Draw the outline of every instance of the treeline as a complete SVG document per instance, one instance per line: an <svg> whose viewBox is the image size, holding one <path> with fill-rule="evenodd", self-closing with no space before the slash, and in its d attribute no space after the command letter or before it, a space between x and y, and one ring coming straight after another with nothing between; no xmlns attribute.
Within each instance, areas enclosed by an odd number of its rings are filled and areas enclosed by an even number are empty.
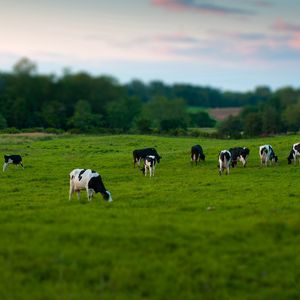
<svg viewBox="0 0 300 300"><path fill-rule="evenodd" d="M288 89L279 90L274 93L267 87L258 87L255 91L245 93L225 92L209 87L202 87L185 84L167 85L159 81L154 81L146 84L138 80L134 80L127 84L121 85L115 78L107 76L92 76L84 72L73 74L67 70L59 77L52 75L40 75L36 73L37 67L32 61L25 58L17 62L11 72L0 72L0 129L47 128L75 132L140 132L144 133L155 132L171 132L178 129L183 130L192 127L214 127L217 123L206 113L205 108L246 106L241 115L227 120L219 126L219 131L222 136L238 135L243 131L249 135L261 133L259 129L269 132L277 132L281 130L295 129L298 125L290 122L290 116L298 106L299 91ZM203 111L188 110L187 107L204 107ZM270 126L268 119L276 120L280 123ZM289 104L293 107L288 109ZM256 125L251 125L253 121Z"/></svg>
<svg viewBox="0 0 300 300"><path fill-rule="evenodd" d="M287 87L278 90L270 95L266 101L257 105L247 106L244 107L239 115L234 117L232 116L219 125L218 130L219 137L230 138L249 137L267 135L271 135L281 133L296 133L300 132L300 90Z"/></svg>

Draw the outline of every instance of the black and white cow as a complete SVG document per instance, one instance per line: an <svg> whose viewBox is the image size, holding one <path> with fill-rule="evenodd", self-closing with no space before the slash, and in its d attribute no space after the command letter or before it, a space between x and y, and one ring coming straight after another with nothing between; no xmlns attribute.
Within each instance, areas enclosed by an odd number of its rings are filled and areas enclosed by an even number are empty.
<svg viewBox="0 0 300 300"><path fill-rule="evenodd" d="M231 166L234 168L237 164L238 161L242 161L241 162L244 168L246 166L248 157L250 153L250 151L248 148L244 147L233 147L235 148L230 148L229 150L231 154Z"/></svg>
<svg viewBox="0 0 300 300"><path fill-rule="evenodd" d="M145 160L146 156L150 155L155 156L156 159L159 164L161 158L162 158L158 153L155 148L145 148L143 149L137 149L133 151L133 163L135 168L136 165L140 166L140 162L142 159Z"/></svg>
<svg viewBox="0 0 300 300"><path fill-rule="evenodd" d="M226 171L226 173L228 176L231 162L231 153L227 150L222 150L219 154L219 174L220 176L225 169Z"/></svg>
<svg viewBox="0 0 300 300"><path fill-rule="evenodd" d="M151 155L149 155L145 157L144 161L144 165L142 169L141 169L145 176L147 176L147 172L149 169L149 173L150 177L154 176L156 163L157 160L155 156Z"/></svg>
<svg viewBox="0 0 300 300"><path fill-rule="evenodd" d="M259 154L261 161L262 166L263 164L267 166L269 161L271 162L269 163L275 162L275 164L278 160L278 157L276 156L274 151L271 145L263 145L259 147Z"/></svg>
<svg viewBox="0 0 300 300"><path fill-rule="evenodd" d="M203 152L203 150L201 146L197 144L197 145L192 146L191 149L191 163L195 162L196 166L198 162L198 161L202 160L205 161L205 156Z"/></svg>
<svg viewBox="0 0 300 300"><path fill-rule="evenodd" d="M19 155L4 155L4 159L3 172L4 172L9 164L21 165L24 170L24 167L22 163L22 157Z"/></svg>
<svg viewBox="0 0 300 300"><path fill-rule="evenodd" d="M70 183L69 200L71 200L73 193L76 192L78 193L78 201L80 198L80 190L84 190L85 189L87 193L88 200L91 201L94 193L98 193L99 192L102 194L103 198L109 202L111 202L112 198L110 192L106 190L102 181L101 176L95 171L90 170L92 169L74 169L70 174Z"/></svg>
<svg viewBox="0 0 300 300"><path fill-rule="evenodd" d="M294 144L293 145L291 151L288 158L287 157L288 161L288 164L291 164L293 160L295 163L298 157L299 159L299 165L300 163L300 143L296 143Z"/></svg>

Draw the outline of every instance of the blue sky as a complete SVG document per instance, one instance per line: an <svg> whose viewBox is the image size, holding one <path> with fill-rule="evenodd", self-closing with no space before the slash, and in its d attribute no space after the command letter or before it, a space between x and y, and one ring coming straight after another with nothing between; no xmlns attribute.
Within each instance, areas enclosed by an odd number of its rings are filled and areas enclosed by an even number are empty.
<svg viewBox="0 0 300 300"><path fill-rule="evenodd" d="M253 89L257 86L266 85L274 89L286 86L300 87L300 23L299 19L300 1L296 0L131 0L108 1L99 0L0 0L1 13L0 24L0 70L5 71L10 70L17 60L25 56L37 63L39 73L53 73L59 75L66 66L74 72L85 71L93 75L111 75L123 83L128 82L133 79L139 79L147 83L152 80L160 80L166 83L187 83L218 88L225 90L235 90L244 91Z"/></svg>

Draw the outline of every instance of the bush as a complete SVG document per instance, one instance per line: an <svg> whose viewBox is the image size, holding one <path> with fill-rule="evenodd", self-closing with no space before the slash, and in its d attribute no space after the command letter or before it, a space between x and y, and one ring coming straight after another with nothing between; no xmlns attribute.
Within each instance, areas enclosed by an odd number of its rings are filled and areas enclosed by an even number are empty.
<svg viewBox="0 0 300 300"><path fill-rule="evenodd" d="M1 133L8 134L13 134L22 132L18 129L14 127L9 127L4 129L3 130L2 128Z"/></svg>

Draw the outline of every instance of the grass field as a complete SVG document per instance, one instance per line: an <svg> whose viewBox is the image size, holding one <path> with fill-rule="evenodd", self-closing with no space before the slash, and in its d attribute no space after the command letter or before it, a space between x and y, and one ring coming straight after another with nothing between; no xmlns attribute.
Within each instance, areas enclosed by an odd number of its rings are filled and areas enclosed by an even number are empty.
<svg viewBox="0 0 300 300"><path fill-rule="evenodd" d="M0 300L27 299L33 300L80 299L295 299L300 299L300 212L299 165L287 165L287 157L292 144L300 141L300 136L287 136L236 141L188 138L172 138L148 136L0 136L1 154L22 154L25 170L11 165L0 177ZM112 193L113 203L106 203L98 193L89 204L84 191L79 202L76 197L68 202L69 172L75 168L91 168L100 172L107 189ZM248 167L232 169L229 176L218 176L217 155L219 151L234 146L247 146L251 149ZM144 177L138 169L133 168L131 153L132 149L155 146L162 157L154 178ZM279 159L279 165L270 167L260 167L257 147L266 143L271 143ZM189 148L196 143L202 144L207 160L196 167L190 167Z"/></svg>

